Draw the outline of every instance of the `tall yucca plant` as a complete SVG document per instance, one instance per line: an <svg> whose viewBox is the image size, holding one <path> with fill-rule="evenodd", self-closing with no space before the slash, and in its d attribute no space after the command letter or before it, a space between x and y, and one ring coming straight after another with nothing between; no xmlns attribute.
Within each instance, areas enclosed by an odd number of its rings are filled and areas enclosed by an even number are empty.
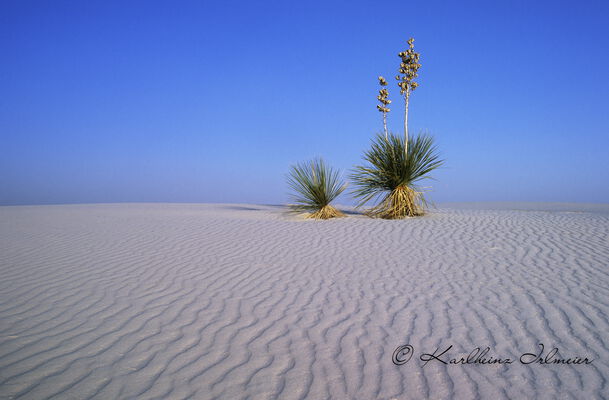
<svg viewBox="0 0 609 400"><path fill-rule="evenodd" d="M344 216L344 214L329 204L334 200L345 190L346 186L340 179L339 171L333 169L325 164L324 160L320 158L292 166L289 174L287 178L288 184L294 192L291 194L294 204L289 205L290 209L295 212L308 212L307 218L322 219L326 219Z"/></svg>
<svg viewBox="0 0 609 400"><path fill-rule="evenodd" d="M386 115L390 110L387 106L389 103L385 80L379 76L379 82L382 87L377 98L381 104L376 108L383 113L383 126L385 135L380 134L373 140L371 149L364 154L364 159L369 164L356 167L351 177L356 187L352 193L360 200L358 208L374 199L381 199L380 203L368 211L371 216L391 219L422 215L424 214L426 203L422 190L417 186L417 182L425 178L430 178L429 173L444 163L438 157L436 148L431 137L427 135L408 136L408 111L410 95L419 85L413 80L418 77L420 55L414 49L414 38L407 40L408 49L397 54L401 61L396 79L405 102L404 125L404 135L403 139L393 134L387 134Z"/></svg>
<svg viewBox="0 0 609 400"><path fill-rule="evenodd" d="M372 200L381 199L380 203L369 211L370 216L392 219L423 215L426 203L422 190L416 185L421 179L430 178L429 173L444 163L439 158L431 136L421 134L407 139L391 134L386 139L382 134L378 134L372 143L371 149L364 153L364 159L368 165L357 166L351 178L355 186L353 193L359 201L358 208Z"/></svg>

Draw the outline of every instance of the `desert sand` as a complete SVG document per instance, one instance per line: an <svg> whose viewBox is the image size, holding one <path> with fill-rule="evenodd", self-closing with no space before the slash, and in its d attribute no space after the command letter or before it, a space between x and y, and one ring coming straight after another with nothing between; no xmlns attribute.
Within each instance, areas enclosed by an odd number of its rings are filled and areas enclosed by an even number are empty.
<svg viewBox="0 0 609 400"><path fill-rule="evenodd" d="M127 204L0 207L0 399L35 399L441 399L594 399L609 398L609 206L501 204L496 207L442 205L423 218L392 221L371 219L352 213L346 218L326 221L307 220L284 214L283 207L235 204ZM519 360L524 353L540 353L540 342L545 345L544 360L553 348L559 349L551 360L591 361L577 364L524 364ZM489 346L485 357L513 361L493 364L465 363L468 353ZM396 347L411 344L413 358L400 366L391 361ZM449 351L425 364L421 355L450 347ZM397 353L397 361L407 359L406 353Z"/></svg>

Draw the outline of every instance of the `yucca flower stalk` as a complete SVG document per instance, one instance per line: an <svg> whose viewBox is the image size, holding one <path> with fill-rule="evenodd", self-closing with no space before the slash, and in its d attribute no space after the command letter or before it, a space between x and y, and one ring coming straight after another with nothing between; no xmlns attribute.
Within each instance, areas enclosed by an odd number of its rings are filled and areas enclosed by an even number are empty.
<svg viewBox="0 0 609 400"><path fill-rule="evenodd" d="M304 212L308 213L307 218L320 219L326 219L345 216L344 214L330 204L334 200L346 189L347 185L343 183L340 177L339 171L332 168L326 165L322 158L318 158L310 161L293 165L287 178L288 184L294 192L290 195L295 203L288 206L292 212Z"/></svg>
<svg viewBox="0 0 609 400"><path fill-rule="evenodd" d="M387 114L390 110L387 106L392 102L388 98L389 93L385 87L387 86L387 82L384 77L380 76L378 78L381 88L377 97L380 103L377 108L383 115L383 126L386 139L388 138L387 119Z"/></svg>
<svg viewBox="0 0 609 400"><path fill-rule="evenodd" d="M419 62L420 54L414 51L414 38L410 38L407 42L409 46L407 50L398 53L398 55L401 59L399 74L394 78L398 81L398 85L401 94L404 98L405 103L404 124L404 133L406 148L407 149L409 143L408 130L408 113L410 94L418 87L418 83L413 81L418 75L418 70L421 65Z"/></svg>
<svg viewBox="0 0 609 400"><path fill-rule="evenodd" d="M368 163L363 166L357 166L351 178L355 186L353 193L359 201L358 208L372 200L381 199L380 203L368 211L370 216L390 219L397 219L407 217L423 215L427 204L422 191L417 184L421 179L430 178L430 172L442 165L443 161L439 159L432 137L423 134L407 139L392 134L386 139L379 133L372 143L371 149L364 154L364 160Z"/></svg>

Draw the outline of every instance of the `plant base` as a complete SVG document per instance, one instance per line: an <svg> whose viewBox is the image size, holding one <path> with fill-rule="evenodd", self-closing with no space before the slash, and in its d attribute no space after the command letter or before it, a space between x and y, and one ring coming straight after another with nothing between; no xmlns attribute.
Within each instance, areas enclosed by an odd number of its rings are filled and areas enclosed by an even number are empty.
<svg viewBox="0 0 609 400"><path fill-rule="evenodd" d="M307 218L316 219L327 219L341 217L345 216L346 215L334 207L330 205L327 205L315 212L308 215Z"/></svg>
<svg viewBox="0 0 609 400"><path fill-rule="evenodd" d="M424 208L425 200L423 199L422 192L419 192L408 186L399 186L390 193L380 204L369 211L369 215L379 218L390 219L401 219L407 217L421 216L425 214Z"/></svg>

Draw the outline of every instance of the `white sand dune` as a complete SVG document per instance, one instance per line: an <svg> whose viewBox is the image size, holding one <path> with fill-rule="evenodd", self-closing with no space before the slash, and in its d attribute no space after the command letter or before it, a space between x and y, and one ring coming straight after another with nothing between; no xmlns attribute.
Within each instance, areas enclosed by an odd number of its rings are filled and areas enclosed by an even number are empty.
<svg viewBox="0 0 609 400"><path fill-rule="evenodd" d="M422 218L397 221L375 220L356 215L332 221L301 220L283 214L280 207L248 205L120 204L0 207L0 398L37 399L276 399L526 399L609 399L609 207L537 207L533 210L441 208ZM446 365L435 359L424 366L418 356L453 345L445 359L464 357L476 347L491 347L488 356L515 360L512 364ZM518 360L523 353L539 352L539 343L544 343L547 352L557 346L560 358L588 357L591 365L523 364ZM391 361L395 348L411 344L415 354L407 364L397 366Z"/></svg>

